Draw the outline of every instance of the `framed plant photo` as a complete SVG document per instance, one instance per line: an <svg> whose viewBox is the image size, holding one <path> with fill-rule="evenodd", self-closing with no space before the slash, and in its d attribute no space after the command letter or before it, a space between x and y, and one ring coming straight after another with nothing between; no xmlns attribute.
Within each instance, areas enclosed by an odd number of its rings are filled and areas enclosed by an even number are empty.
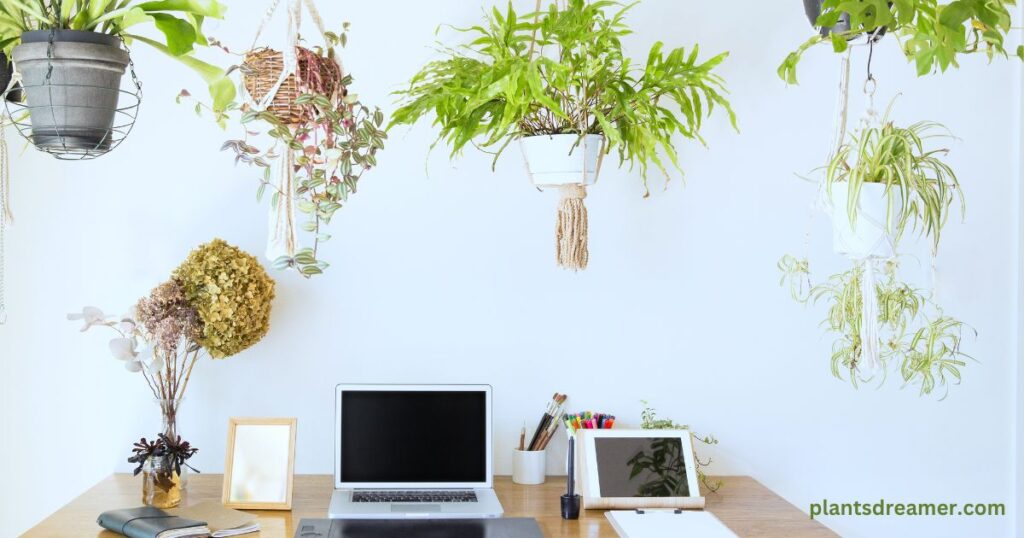
<svg viewBox="0 0 1024 538"><path fill-rule="evenodd" d="M691 434L689 430L657 430L585 429L579 431L577 462L580 468L580 488L585 509L640 508L673 508L700 509L704 507L704 498L700 494Z"/></svg>
<svg viewBox="0 0 1024 538"><path fill-rule="evenodd" d="M223 505L231 508L244 509L290 510L292 505L294 466L294 456L297 422L295 418L233 418L229 419L227 446L222 497Z"/></svg>

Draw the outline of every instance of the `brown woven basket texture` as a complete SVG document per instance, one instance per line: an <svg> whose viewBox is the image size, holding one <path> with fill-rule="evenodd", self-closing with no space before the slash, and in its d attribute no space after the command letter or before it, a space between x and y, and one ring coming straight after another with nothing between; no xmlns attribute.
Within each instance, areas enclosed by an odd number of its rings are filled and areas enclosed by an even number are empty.
<svg viewBox="0 0 1024 538"><path fill-rule="evenodd" d="M313 112L312 107L305 105L295 105L294 100L304 93L319 93L333 98L337 94L341 80L340 68L334 61L318 56L307 49L297 46L298 66L298 80L294 74L287 77L281 85L267 109L284 122L291 125L311 121ZM267 48L259 48L245 55L244 63L246 67L243 82L245 88L256 101L262 100L277 82L284 67L284 56L282 52ZM310 81L318 81L315 86L311 87Z"/></svg>

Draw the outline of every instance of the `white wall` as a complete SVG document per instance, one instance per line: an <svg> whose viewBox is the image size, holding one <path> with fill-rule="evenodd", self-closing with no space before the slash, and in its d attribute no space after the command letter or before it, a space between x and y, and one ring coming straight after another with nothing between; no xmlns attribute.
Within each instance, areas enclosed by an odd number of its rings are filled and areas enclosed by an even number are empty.
<svg viewBox="0 0 1024 538"><path fill-rule="evenodd" d="M333 267L311 282L280 272L271 332L261 344L234 358L199 365L180 426L199 451L195 463L201 471L221 472L228 416L298 416L298 473L332 472L332 387L339 382L480 382L494 385L496 460L499 473L510 472L509 452L524 421L532 422L552 391L567 392L573 408L612 411L625 426L639 422L640 399L650 400L663 414L717 435L722 445L710 451L716 473L752 475L802 509L819 500L1002 502L1014 508L1015 380L1018 316L1018 262L1020 67L1014 62L968 59L958 72L917 80L888 39L875 57L881 104L901 90L897 119L942 121L962 139L951 154L971 204L966 222L948 225L939 262L945 308L980 331L967 350L978 359L944 402L899 390L894 378L883 390L853 389L828 374L829 339L818 328L823 309L803 309L778 287L775 263L784 252L800 253L813 187L793 177L819 166L831 128L837 59L825 49L811 51L800 68L802 86L786 88L773 72L779 62L809 31L798 3L646 0L629 18L637 32L626 41L629 52L640 59L655 40L733 53L720 72L727 78L743 134L732 133L721 116L707 124L708 149L686 143L681 154L688 176L644 200L636 174L607 168L590 195L591 268L578 275L556 269L551 251L556 195L531 189L513 152L491 174L488 159L473 152L452 164L437 150L423 173L432 131L426 124L394 133L379 166L332 225L335 238L323 252ZM227 135L172 102L180 87L202 90L191 74L141 46L134 51L147 94L137 130L119 150L95 162L65 164L30 150L15 156L13 192L17 223L9 237L8 276L11 321L0 329L2 414L0 536L24 530L110 472L128 470L124 458L133 439L156 431L159 417L143 386L107 355L104 336L80 333L63 315L89 303L117 314L164 279L193 246L217 236L259 254L265 237L265 208L254 203L254 174L217 149ZM430 57L436 23L474 23L482 13L474 1L320 3L326 21L354 23L345 61L364 100L392 109L389 95ZM1013 536L1013 515L1001 518L830 518L825 523L845 536ZM246 47L265 3L231 1L231 22L211 32L237 50ZM813 219L812 259L818 276L843 265L831 252L827 219ZM856 80L863 76L863 53L854 67Z"/></svg>

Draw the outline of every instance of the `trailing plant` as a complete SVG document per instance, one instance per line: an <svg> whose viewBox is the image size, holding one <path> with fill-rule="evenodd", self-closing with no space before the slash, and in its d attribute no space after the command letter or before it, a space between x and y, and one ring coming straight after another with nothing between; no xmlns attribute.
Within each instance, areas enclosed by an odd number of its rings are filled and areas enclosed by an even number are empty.
<svg viewBox="0 0 1024 538"><path fill-rule="evenodd" d="M13 48L20 43L22 33L35 30L74 30L96 32L119 36L127 43L138 40L176 59L198 73L208 85L215 109L221 110L235 98L235 88L222 70L197 59L192 55L195 49L209 44L201 28L206 18L223 19L226 6L216 0L4 0L0 5L0 48L9 58ZM162 38L148 37L135 32L148 25L162 33Z"/></svg>
<svg viewBox="0 0 1024 538"><path fill-rule="evenodd" d="M848 204L845 209L852 225L856 222L861 190L865 183L885 184L887 193L895 188L901 200L901 207L896 207L892 198L888 198L887 229L893 230L897 242L903 234L909 222L913 228L931 239L933 251L937 249L942 228L948 219L950 206L958 199L962 215L966 207L958 179L952 168L941 159L949 152L948 148L926 149L926 142L933 139L952 138L943 125L934 122L922 121L905 128L897 126L889 119L891 104L880 125L865 127L851 134L826 167L825 187L830 196L836 184L845 182L849 188Z"/></svg>
<svg viewBox="0 0 1024 538"><path fill-rule="evenodd" d="M960 346L966 324L940 313L931 318L924 314L930 303L924 292L896 279L897 264L888 261L874 287L877 299L878 345L882 376L880 383L884 383L885 375L891 363L897 362L905 385L919 385L921 395L929 394L937 387L946 387L948 379L959 383L961 376L960 370L970 357L961 351ZM841 380L845 371L854 387L872 379L861 374L866 344L862 339L864 265L859 265L810 288L809 294L797 299L806 304L824 302L828 305L827 317L822 323L826 330L836 335L831 358L831 372ZM806 279L808 273L806 264L779 263L789 273L783 279Z"/></svg>
<svg viewBox="0 0 1024 538"><path fill-rule="evenodd" d="M607 0L551 2L546 10L520 14L509 4L504 13L494 7L481 24L457 30L467 35L468 44L441 50L447 57L430 63L414 76L406 89L397 92L401 106L393 113L389 126L410 125L433 113L440 132L435 143L444 141L455 157L470 143L493 153L495 163L508 144L519 137L560 134L604 134L607 152L617 151L620 162L639 167L646 188L648 167L652 164L669 179L669 166L681 171L673 141L675 135L703 142L699 129L717 106L725 110L734 128L737 121L727 99L723 79L714 71L729 54L724 52L702 62L697 45L688 52L682 47L666 51L662 42L653 44L644 63L636 64L623 53L621 39L632 32L623 19L633 6Z"/></svg>
<svg viewBox="0 0 1024 538"><path fill-rule="evenodd" d="M307 219L300 227L314 238L312 247L298 249L294 255L282 255L271 261L275 269L294 269L306 278L321 273L330 265L319 257L320 245L333 237L325 229L336 213L357 190L358 183L366 172L377 166L377 154L385 146L384 115L380 109L363 104L357 94L347 91L353 82L351 74L342 74L335 61L334 47L346 45L348 23L344 23L342 32L326 32L327 47L296 48L300 68L306 66L302 84L306 91L296 96L291 104L302 113L295 117L285 117L271 107L266 110L251 110L244 103L233 102L222 113L195 100L195 113L212 112L215 119L222 127L236 118L244 133L243 137L226 141L221 149L234 151L236 163L244 163L260 170L256 199L261 202L269 191L270 205L276 207L284 196L294 200L295 206ZM289 161L294 171L294 192L283 192L273 177L274 163L286 166ZM237 71L244 77L256 68L244 61L227 71ZM192 98L188 91L182 91L178 101Z"/></svg>
<svg viewBox="0 0 1024 538"><path fill-rule="evenodd" d="M817 33L788 55L778 69L779 76L788 83L797 84L796 67L806 50L826 40L830 42L835 52L845 52L849 46L848 41L861 34L875 35L884 32L895 39L908 60L914 62L919 77L938 71L945 72L950 66L959 68L958 57L965 54L982 53L990 60L996 56L1008 57L1005 43L1006 35L1011 30L1011 8L1015 8L1017 0L954 0L946 3L935 0L824 0L816 26L823 28L833 27L844 16L849 16L849 31L832 32L827 37ZM1017 46L1016 55L1024 60L1024 46Z"/></svg>
<svg viewBox="0 0 1024 538"><path fill-rule="evenodd" d="M646 400L640 400L644 407L641 413L641 429L681 429L689 431L693 434L693 438L709 446L718 444L719 441L712 435L703 436L693 433L688 425L676 424L672 419L663 419L657 417L656 410L652 408ZM713 461L709 458L705 461L700 460L695 451L694 456L698 478L703 485L711 492L717 492L722 485L722 480L710 481L704 470Z"/></svg>

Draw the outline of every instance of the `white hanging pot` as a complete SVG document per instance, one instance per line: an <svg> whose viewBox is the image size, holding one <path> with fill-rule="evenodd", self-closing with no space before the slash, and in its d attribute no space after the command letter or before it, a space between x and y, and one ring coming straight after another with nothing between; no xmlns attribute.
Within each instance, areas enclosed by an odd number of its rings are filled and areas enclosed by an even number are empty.
<svg viewBox="0 0 1024 538"><path fill-rule="evenodd" d="M895 185L887 190L886 184L872 183L861 184L856 220L851 223L848 210L849 190L849 182L840 182L831 186L832 219L833 227L833 243L835 252L854 259L879 258L887 259L895 256L895 226L903 210L899 187ZM892 224L888 226L890 206Z"/></svg>
<svg viewBox="0 0 1024 538"><path fill-rule="evenodd" d="M531 181L538 187L559 187L567 185L580 185L587 186L595 184L599 175L604 145L604 135L589 134L581 138L576 134L558 134L556 135L538 135L519 138L519 142Z"/></svg>

